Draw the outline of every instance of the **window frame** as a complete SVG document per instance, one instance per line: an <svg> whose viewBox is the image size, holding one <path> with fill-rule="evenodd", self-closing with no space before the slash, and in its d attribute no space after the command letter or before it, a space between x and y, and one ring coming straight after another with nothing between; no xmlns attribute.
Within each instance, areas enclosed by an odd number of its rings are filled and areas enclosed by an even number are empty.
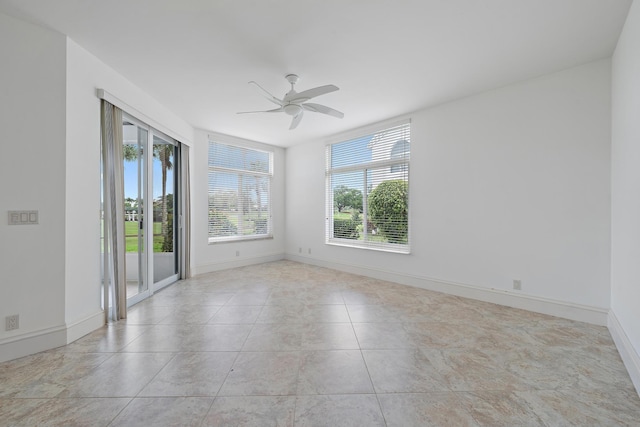
<svg viewBox="0 0 640 427"><path fill-rule="evenodd" d="M341 138L335 138L327 142L325 148L325 186L326 190L325 201L325 244L403 254L411 254L411 216L410 165L411 119L382 124L368 128ZM381 243L365 240L368 233L367 227L368 209L368 176L371 171L385 171L391 176L403 174L407 185L407 244L402 244L385 242ZM335 175L355 172L363 172L362 231L365 235L364 240L334 237L334 211L335 207L334 194L332 190L332 177ZM391 144L391 150L389 158L335 167L331 167L332 155L332 148L338 144L351 142L360 138L374 137L401 126L407 126L407 136L403 136ZM405 150L406 156L398 157L392 157L393 147L403 139L410 149ZM393 170L394 166L400 166L402 170ZM393 178L380 181L395 180Z"/></svg>
<svg viewBox="0 0 640 427"><path fill-rule="evenodd" d="M233 141L228 141L220 137L212 137L210 134L208 142L207 173L208 173L207 186L208 201L207 206L208 244L214 244L245 241L273 239L272 191L273 187L274 163L275 151L263 148L257 148L248 144L244 144ZM267 196L267 234L253 234L243 235L237 234L230 236L211 236L209 229L209 218L211 207L210 197L217 187L213 187L211 184L210 174L217 173L236 175L241 183L244 177L249 176L256 178L267 178L267 188L266 192ZM252 152L263 154L267 154L269 158L267 172L235 168L229 165L221 166L213 165L211 159L212 152L214 144L217 144L241 150L243 157ZM236 208L241 212L237 213L239 218L245 215L240 208ZM242 199L239 193L238 198Z"/></svg>

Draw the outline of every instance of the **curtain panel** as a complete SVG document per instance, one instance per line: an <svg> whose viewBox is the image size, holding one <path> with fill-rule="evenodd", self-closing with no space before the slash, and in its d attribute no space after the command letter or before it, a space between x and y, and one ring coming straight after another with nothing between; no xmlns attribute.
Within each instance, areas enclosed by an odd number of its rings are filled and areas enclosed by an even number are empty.
<svg viewBox="0 0 640 427"><path fill-rule="evenodd" d="M104 241L103 245L104 257L104 271L103 276L105 321L115 321L126 318L126 288L124 208L123 136L122 119L122 111L108 102L102 99L101 115L102 170L103 174L103 223Z"/></svg>

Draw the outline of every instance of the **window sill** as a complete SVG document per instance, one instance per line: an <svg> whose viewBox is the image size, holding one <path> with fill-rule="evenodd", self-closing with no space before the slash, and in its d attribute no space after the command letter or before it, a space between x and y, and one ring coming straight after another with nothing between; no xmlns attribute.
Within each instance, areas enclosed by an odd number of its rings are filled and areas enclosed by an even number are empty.
<svg viewBox="0 0 640 427"><path fill-rule="evenodd" d="M330 239L325 242L327 245L347 247L369 250L377 251L394 253L398 254L407 255L411 254L409 246L400 247L396 248L392 247L386 247L367 244L361 243L363 244L354 243L354 241L349 239Z"/></svg>
<svg viewBox="0 0 640 427"><path fill-rule="evenodd" d="M210 245L214 245L224 243L242 242L260 240L272 240L274 235L254 235L250 236L242 237L235 236L227 238L214 238L216 239L209 238L208 243Z"/></svg>

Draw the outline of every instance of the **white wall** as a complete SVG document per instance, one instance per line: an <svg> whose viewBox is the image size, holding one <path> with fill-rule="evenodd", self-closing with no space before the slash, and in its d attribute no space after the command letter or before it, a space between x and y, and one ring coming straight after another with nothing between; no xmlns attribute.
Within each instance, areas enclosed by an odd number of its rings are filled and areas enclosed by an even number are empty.
<svg viewBox="0 0 640 427"><path fill-rule="evenodd" d="M0 54L2 61L0 80L0 125L3 141L3 154L0 158L1 180L0 214L6 219L0 221L0 320L11 314L20 314L20 329L6 332L0 327L0 361L10 359L67 343L100 326L103 321L100 305L100 102L96 95L96 88L103 88L145 117L153 125L162 124L161 130L190 145L193 140L193 128L85 50L61 34L0 14ZM39 210L39 225L7 226L8 210Z"/></svg>
<svg viewBox="0 0 640 427"><path fill-rule="evenodd" d="M67 190L66 209L66 320L68 327L77 325L77 331L69 335L69 341L76 339L102 319L100 304L100 141L100 101L96 95L96 89L102 88L151 120L162 126L162 130L191 146L193 139L193 128L169 111L148 95L73 41L67 39L67 115L66 186Z"/></svg>
<svg viewBox="0 0 640 427"><path fill-rule="evenodd" d="M2 149L0 161L0 361L15 356L8 349L11 343L48 328L55 336L53 342L64 336L64 316L65 190L65 61L66 38L60 34L0 14L0 118ZM39 225L8 226L7 214L8 210L39 210ZM5 315L20 314L20 329L5 333L4 323ZM24 346L29 348L30 344L26 339Z"/></svg>
<svg viewBox="0 0 640 427"><path fill-rule="evenodd" d="M194 256L195 267L192 274L201 274L226 268L280 259L284 258L285 230L285 150L282 148L202 130L196 130L195 137L194 162L192 163L193 177L191 195L194 207L192 213ZM256 149L269 150L274 152L274 172L271 195L273 226L273 239L267 239L209 244L208 239L208 151L209 135L213 136L215 140ZM235 256L238 251L240 256Z"/></svg>
<svg viewBox="0 0 640 427"><path fill-rule="evenodd" d="M611 302L613 335L637 389L640 391L640 3L636 1L632 5L613 57L612 102L612 253L611 261L612 269L611 277L612 291Z"/></svg>
<svg viewBox="0 0 640 427"><path fill-rule="evenodd" d="M410 203L412 254L404 255L324 245L325 160L323 140L287 149L287 257L321 264L334 263L341 268L421 286L497 301L512 288L512 279L522 279L522 294L535 302L560 302L560 310L587 309L586 320L604 324L609 303L610 206L610 61L604 60L517 84L412 114ZM482 294L477 291L492 289L504 292ZM524 307L542 311L546 309L525 304Z"/></svg>

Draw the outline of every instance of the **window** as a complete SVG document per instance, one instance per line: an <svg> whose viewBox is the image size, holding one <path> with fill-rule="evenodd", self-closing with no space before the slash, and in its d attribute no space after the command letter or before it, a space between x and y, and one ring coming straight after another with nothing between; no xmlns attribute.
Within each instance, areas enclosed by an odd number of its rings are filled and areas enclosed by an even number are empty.
<svg viewBox="0 0 640 427"><path fill-rule="evenodd" d="M391 155L389 156L393 159L396 159L408 157L410 149L410 145L408 141L404 140L400 140L395 142L391 151ZM403 163L390 166L390 173L399 172L405 172L407 168L407 163Z"/></svg>
<svg viewBox="0 0 640 427"><path fill-rule="evenodd" d="M271 204L271 187L273 172L273 153L218 142L210 141L208 160L208 235L210 243L272 237Z"/></svg>
<svg viewBox="0 0 640 427"><path fill-rule="evenodd" d="M409 194L410 122L406 121L362 137L327 145L326 194L326 243L405 253L409 253Z"/></svg>

